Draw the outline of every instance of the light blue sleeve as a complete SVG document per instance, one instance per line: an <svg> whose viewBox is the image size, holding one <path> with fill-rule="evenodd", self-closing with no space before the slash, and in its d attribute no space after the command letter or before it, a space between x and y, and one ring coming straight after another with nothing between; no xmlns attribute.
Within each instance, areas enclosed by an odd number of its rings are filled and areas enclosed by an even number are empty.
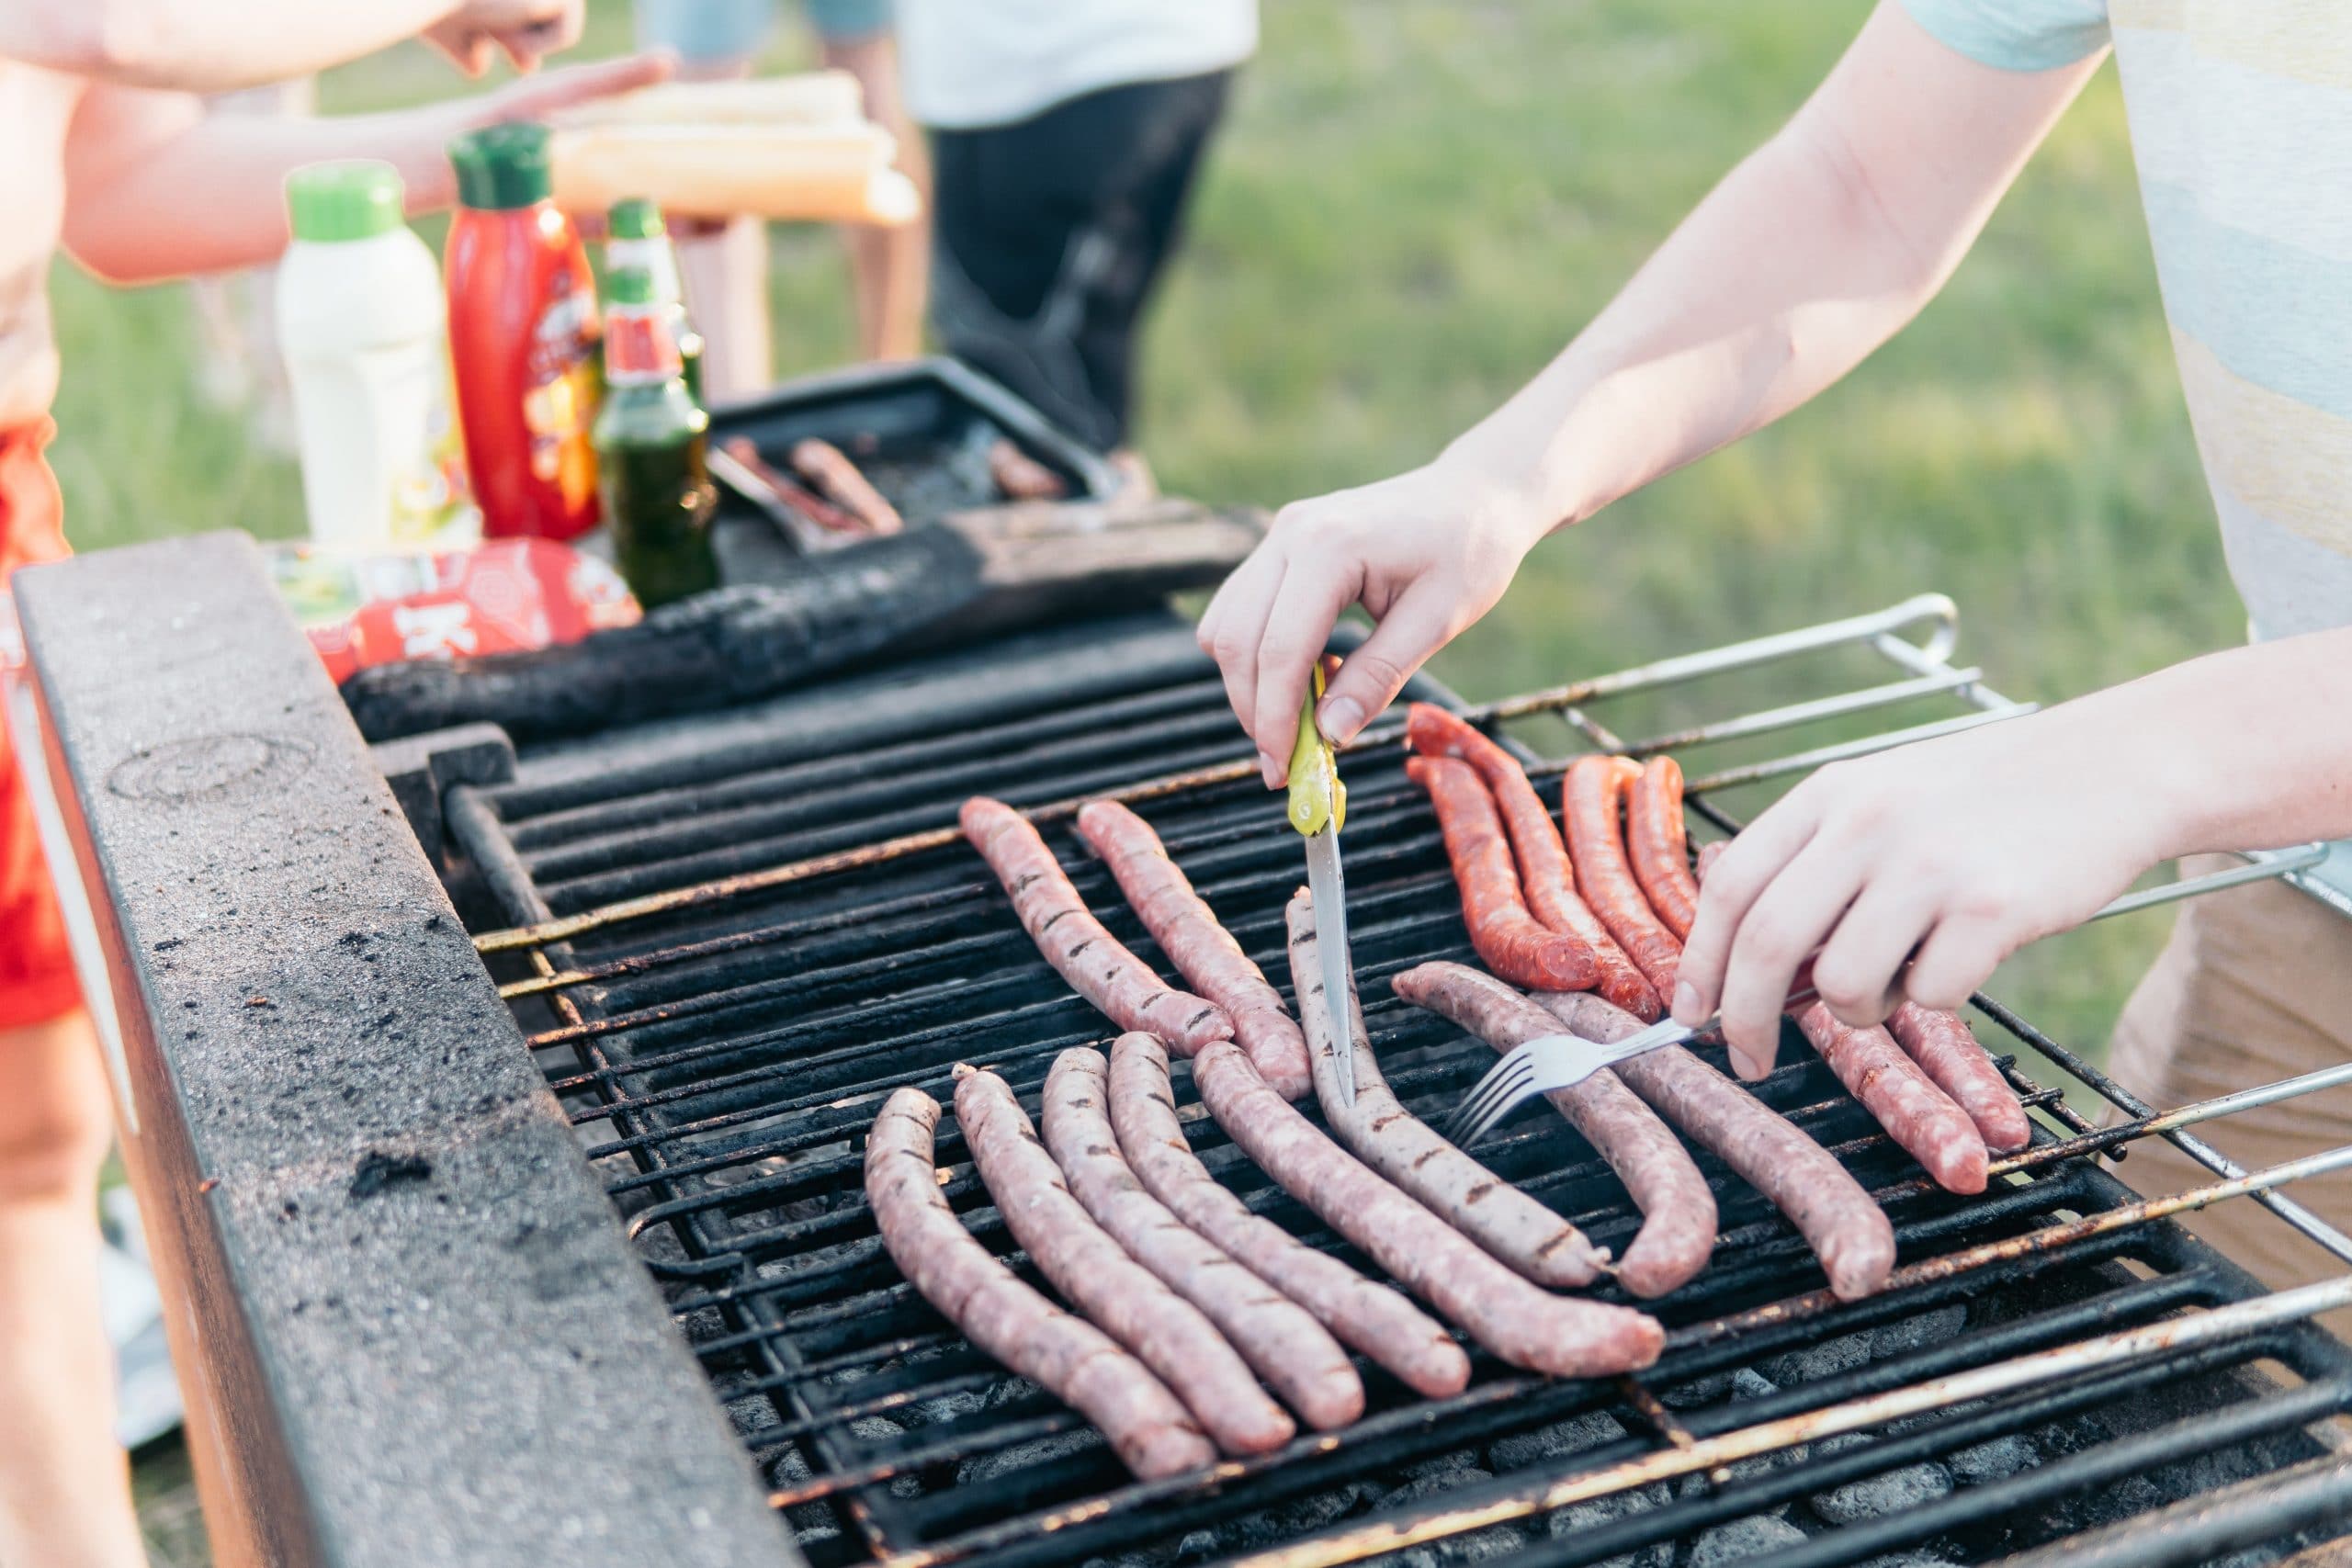
<svg viewBox="0 0 2352 1568"><path fill-rule="evenodd" d="M2027 72L2052 69L2084 59L2109 41L2107 0L1902 0L1907 11L1930 35L1974 61L1998 69Z"/></svg>

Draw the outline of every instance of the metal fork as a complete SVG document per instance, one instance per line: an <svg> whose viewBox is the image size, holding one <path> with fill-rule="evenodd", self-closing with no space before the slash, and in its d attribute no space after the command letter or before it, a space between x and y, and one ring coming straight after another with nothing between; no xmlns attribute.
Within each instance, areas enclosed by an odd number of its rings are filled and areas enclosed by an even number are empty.
<svg viewBox="0 0 2352 1568"><path fill-rule="evenodd" d="M1527 1099L1573 1087L1606 1066L1659 1048L1690 1043L1720 1026L1719 1014L1694 1028L1679 1024L1669 1016L1614 1043L1592 1042L1565 1032L1532 1038L1503 1055L1468 1092L1441 1130L1448 1141L1464 1147L1479 1141ZM1814 998L1815 992L1808 983L1789 994L1786 1006L1794 1006Z"/></svg>

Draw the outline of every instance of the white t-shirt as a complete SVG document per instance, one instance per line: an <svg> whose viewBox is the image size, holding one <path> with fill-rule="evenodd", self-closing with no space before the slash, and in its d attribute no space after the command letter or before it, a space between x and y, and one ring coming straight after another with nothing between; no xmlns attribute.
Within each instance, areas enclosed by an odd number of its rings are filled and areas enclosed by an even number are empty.
<svg viewBox="0 0 2352 1568"><path fill-rule="evenodd" d="M924 126L948 130L985 129L1026 119L1077 96L1111 86L1190 76L1237 66L1254 53L1258 31L1257 0L897 0L896 10L905 97L911 118Z"/></svg>

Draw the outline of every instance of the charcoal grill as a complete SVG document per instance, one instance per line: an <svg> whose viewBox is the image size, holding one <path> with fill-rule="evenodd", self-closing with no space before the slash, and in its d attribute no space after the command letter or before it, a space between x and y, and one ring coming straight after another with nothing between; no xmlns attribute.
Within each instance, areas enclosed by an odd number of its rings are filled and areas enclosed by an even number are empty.
<svg viewBox="0 0 2352 1568"><path fill-rule="evenodd" d="M322 711L319 675L234 547L216 542L124 551L20 578L57 779L147 1132L141 1188L163 1186L197 1317L239 1486L309 1522L272 1561L518 1561L529 1529L587 1539L566 1561L1036 1565L1446 1563L2270 1562L2323 1545L2351 1509L2352 1352L2309 1320L2352 1297L2342 1282L2278 1296L2147 1208L2099 1164L2103 1135L2063 1092L2140 1116L2148 1107L1996 1000L1977 998L1978 1028L2041 1117L2036 1146L1981 1198L1934 1191L1809 1053L1792 1045L1759 1093L1830 1148L1889 1208L1903 1252L1897 1289L1860 1303L1829 1303L1804 1247L1752 1192L1702 1156L1724 1224L1715 1265L1658 1305L1668 1350L1637 1379L1544 1383L1479 1357L1464 1394L1426 1402L1368 1368L1365 1420L1202 1475L1135 1484L1073 1415L985 1360L914 1296L879 1249L860 1191L860 1137L888 1089L912 1081L944 1098L956 1062L994 1065L1032 1101L1054 1053L1108 1033L1037 958L985 869L952 835L956 805L980 790L1030 807L1105 923L1148 957L1153 948L1066 823L1079 796L1130 797L1278 985L1282 904L1300 876L1295 837L1253 777L1213 675L1181 625L1154 616L1071 626L858 675L778 703L515 752L496 732L425 737L379 751L393 792L353 771L356 739ZM1957 615L1933 595L1888 611L1465 711L1559 750L1558 719L1589 745L1685 754L1695 814L1729 831L1719 800L1834 759L2025 711L1951 661ZM355 831L370 857L324 897L398 912L407 930L447 905L379 828L395 795L443 868L514 1023L498 1031L472 1005L492 991L438 945L367 998L401 1023L464 1021L456 1069L359 1039L360 1080L293 1060L240 1064L177 1039L181 995L232 1009L257 966L235 952L240 922L317 914L316 862ZM1391 723L1350 755L1351 918L1374 1049L1408 1104L1446 1106L1492 1056L1386 994L1385 977L1419 961L1469 956L1433 819L1401 768ZM301 1270L303 1248L266 1249L288 1156L220 1103L228 1089L272 1089L275 1115L325 1117L299 1140L310 1187L342 1199L345 1157L379 1142L433 1149L433 1179L390 1192L400 1244L356 1230L345 1280L448 1310L455 1343L433 1338L420 1305L368 1334L265 1278L255 1258ZM1611 1246L1635 1228L1621 1188L1577 1135L1538 1107L1506 1122L1479 1156ZM1822 696L1628 743L1597 715L1645 714L1660 691L1801 659L1847 682ZM334 925L262 939L278 999L312 1020L367 1017ZM1187 1128L1204 1161L1255 1210L1321 1247L1347 1250L1221 1138L1178 1076ZM526 1199L566 1228L560 1301L526 1288L483 1241ZM485 1439L430 1429L330 1376L338 1357L383 1357L388 1342L414 1356L413 1388ZM250 870L204 892L199 952L172 956L175 875L193 879L229 806ZM583 1158L488 1176L446 1152L566 1124ZM1023 1268L948 1124L940 1145L944 1192L976 1235ZM2257 1174L2233 1185L2352 1266L2352 1243ZM500 1115L471 1118L439 1085L529 1063L541 1093L499 1078ZM492 1533L469 1551L401 1517L434 1505ZM193 1191L232 1124L250 1144L219 1193ZM365 1488L366 1450L333 1425L348 1416L402 1457ZM2256 857L2219 880L2301 874L2306 853ZM2180 1129L2168 1134L2225 1178L2243 1174ZM153 810L154 777L202 809ZM1522 751L1555 805L1561 768Z"/></svg>

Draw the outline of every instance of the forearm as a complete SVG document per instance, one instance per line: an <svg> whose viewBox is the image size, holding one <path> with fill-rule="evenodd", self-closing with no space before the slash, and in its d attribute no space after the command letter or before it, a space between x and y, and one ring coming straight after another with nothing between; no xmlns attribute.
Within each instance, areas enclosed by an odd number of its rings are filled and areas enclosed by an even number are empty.
<svg viewBox="0 0 2352 1568"><path fill-rule="evenodd" d="M128 85L164 87L202 93L227 91L306 74L368 53L424 31L458 9L458 0L246 0L235 6L198 4L192 0L78 0L74 4L0 5L0 57Z"/></svg>

